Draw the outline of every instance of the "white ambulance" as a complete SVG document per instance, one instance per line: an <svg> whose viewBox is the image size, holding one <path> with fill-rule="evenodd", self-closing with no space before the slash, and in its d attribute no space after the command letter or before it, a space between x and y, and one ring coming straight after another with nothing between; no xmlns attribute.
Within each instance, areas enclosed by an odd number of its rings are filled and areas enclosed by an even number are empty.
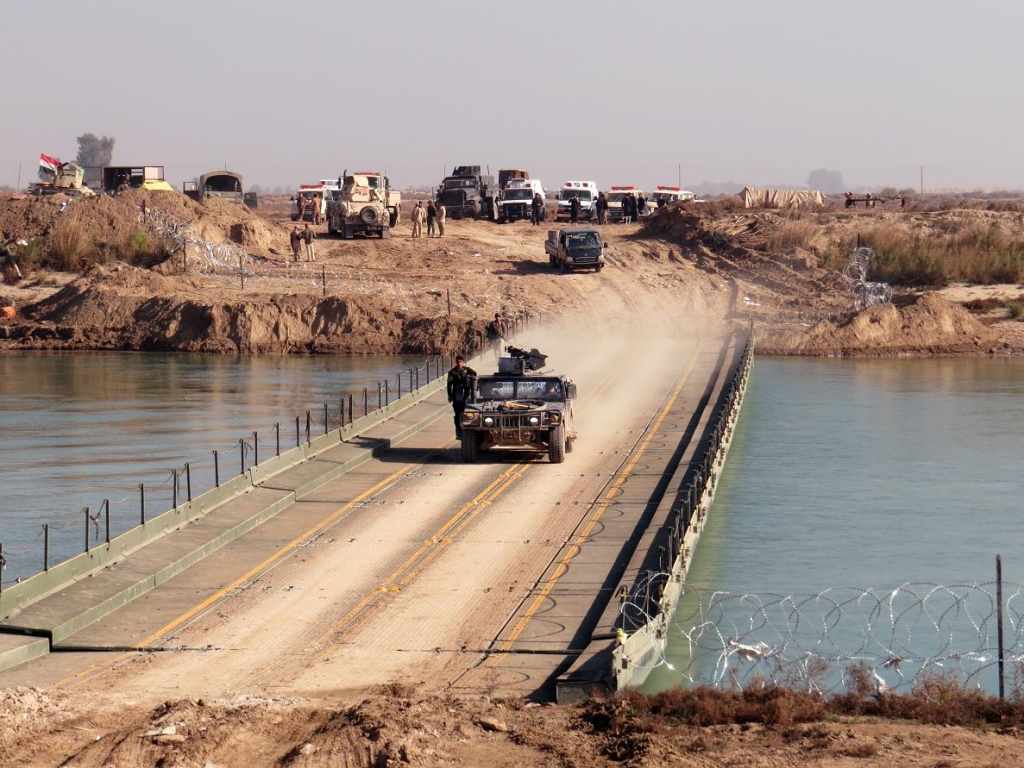
<svg viewBox="0 0 1024 768"><path fill-rule="evenodd" d="M621 222L625 220L623 208L623 200L630 192L634 197L644 194L642 190L635 186L634 185L612 186L606 194L607 208L607 222ZM635 221L635 215L630 218Z"/></svg>
<svg viewBox="0 0 1024 768"><path fill-rule="evenodd" d="M500 222L513 222L519 220L530 220L532 215L532 203L535 196L538 193L543 201L545 197L545 192L540 179L513 179L508 181L498 203L498 218Z"/></svg>
<svg viewBox="0 0 1024 768"><path fill-rule="evenodd" d="M685 202L695 200L695 194L678 186L665 186L659 185L652 195L650 202L651 206L659 208L674 202Z"/></svg>
<svg viewBox="0 0 1024 768"><path fill-rule="evenodd" d="M573 197L578 197L580 202L579 220L589 220L593 211L593 207L598 195L597 184L593 181L566 181L560 189L557 200L556 221L567 221L571 220L570 203Z"/></svg>

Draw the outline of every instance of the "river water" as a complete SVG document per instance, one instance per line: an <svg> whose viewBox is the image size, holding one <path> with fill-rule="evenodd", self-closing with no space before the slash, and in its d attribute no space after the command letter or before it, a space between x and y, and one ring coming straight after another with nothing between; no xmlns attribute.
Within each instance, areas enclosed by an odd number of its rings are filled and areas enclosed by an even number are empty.
<svg viewBox="0 0 1024 768"><path fill-rule="evenodd" d="M1024 538L1021 534L1022 454L1024 447L1024 359L852 360L758 359L708 525L698 547L688 579L691 592L675 618L666 664L651 675L650 690L716 676L723 653L703 634L704 658L692 658L695 619L713 621L719 641L730 636L745 642L816 644L878 660L899 638L904 655L931 652L948 638L969 646L987 631L996 553L1002 554L1006 582L1024 580ZM222 480L240 472L240 441L257 432L261 459L276 451L274 423L280 423L282 450L295 444L295 415L313 411L315 436L324 402L335 412L339 398L371 386L371 408L379 381L423 362L420 358L244 357L137 354L10 354L0 356L0 537L7 562L4 584L42 569L42 523L51 525L51 565L83 550L86 505L94 515L109 498L114 535L139 523L139 483L146 484L146 507L150 517L171 507L170 469L191 462L194 494L213 486L212 450L219 451ZM964 585L970 599L958 603L936 586ZM867 627L888 637L871 648L856 639ZM102 520L89 525L93 543L104 535Z"/></svg>
<svg viewBox="0 0 1024 768"><path fill-rule="evenodd" d="M870 662L888 658L950 654L950 645L972 650L991 641L996 554L1001 554L1006 595L1014 597L1024 576L1024 539L1021 522L1024 433L1024 359L961 359L859 360L758 359L708 523L700 541L687 580L692 595L677 610L667 654L668 664L655 671L645 688L655 690L692 680L722 683L722 638L750 645L761 641L775 650L783 645ZM694 631L705 620L717 625L714 633ZM982 684L991 688L994 678L988 669ZM757 674L771 673L771 664L764 663ZM899 675L889 675L890 684L900 684ZM735 653L728 661L742 669Z"/></svg>
<svg viewBox="0 0 1024 768"><path fill-rule="evenodd" d="M3 575L5 585L43 568L43 523L50 525L50 561L51 566L85 549L85 506L93 519L109 499L112 536L139 524L143 510L142 482L148 518L172 508L173 498L172 468L180 470L189 462L194 496L211 488L215 482L214 449L222 482L241 472L243 450L247 467L276 453L279 426L281 451L296 445L296 415L301 439L305 441L306 411L311 410L311 435L323 434L323 405L327 404L331 428L337 428L341 397L353 394L356 419L363 413L363 387L370 387L369 409L377 407L377 382L387 380L394 399L397 373L403 371L403 392L408 392L408 369L418 366L425 384L424 358L394 357L288 356L263 357L143 354L81 354L16 353L0 355L0 535L7 567ZM105 538L104 514L89 524L92 544ZM180 480L178 499L185 500L186 480Z"/></svg>

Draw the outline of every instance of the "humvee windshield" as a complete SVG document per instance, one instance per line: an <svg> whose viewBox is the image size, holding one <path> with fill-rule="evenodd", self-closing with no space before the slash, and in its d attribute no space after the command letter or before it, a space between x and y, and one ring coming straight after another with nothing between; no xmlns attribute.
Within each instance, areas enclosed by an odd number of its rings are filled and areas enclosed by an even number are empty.
<svg viewBox="0 0 1024 768"><path fill-rule="evenodd" d="M517 377L506 379L489 379L481 381L478 386L478 401L507 400L535 400L558 401L565 399L561 381L557 379L526 379Z"/></svg>

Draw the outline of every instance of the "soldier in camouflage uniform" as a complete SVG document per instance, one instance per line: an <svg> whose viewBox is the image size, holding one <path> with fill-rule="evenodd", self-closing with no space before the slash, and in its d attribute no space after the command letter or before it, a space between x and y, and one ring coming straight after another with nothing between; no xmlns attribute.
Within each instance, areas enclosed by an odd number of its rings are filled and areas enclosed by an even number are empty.
<svg viewBox="0 0 1024 768"><path fill-rule="evenodd" d="M472 390L472 383L469 379L477 377L476 372L465 364L465 358L460 355L456 357L456 364L447 374L447 397L453 408L456 437L461 439L462 433L461 419Z"/></svg>

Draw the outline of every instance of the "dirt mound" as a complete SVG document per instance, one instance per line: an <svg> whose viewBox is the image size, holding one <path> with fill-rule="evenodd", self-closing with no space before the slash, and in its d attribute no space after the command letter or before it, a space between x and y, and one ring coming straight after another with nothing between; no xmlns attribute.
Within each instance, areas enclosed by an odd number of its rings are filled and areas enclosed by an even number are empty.
<svg viewBox="0 0 1024 768"><path fill-rule="evenodd" d="M934 354L978 354L993 351L999 342L995 332L972 317L968 311L937 294L930 293L906 299L899 304L886 304L870 307L840 323L824 320L807 329L766 328L758 334L758 351L765 354L831 356L884 356Z"/></svg>
<svg viewBox="0 0 1024 768"><path fill-rule="evenodd" d="M31 240L39 238L46 242L56 229L74 227L83 242L84 249L102 253L114 251L131 233L146 227L141 214L144 207L157 210L181 222L191 224L197 237L214 242L236 242L256 253L266 251L276 244L281 245L282 238L273 227L243 205L218 199L212 199L201 205L176 192L133 190L114 196L106 195L72 198L62 195L41 197L7 194L0 195L0 235L5 240L12 238Z"/></svg>

